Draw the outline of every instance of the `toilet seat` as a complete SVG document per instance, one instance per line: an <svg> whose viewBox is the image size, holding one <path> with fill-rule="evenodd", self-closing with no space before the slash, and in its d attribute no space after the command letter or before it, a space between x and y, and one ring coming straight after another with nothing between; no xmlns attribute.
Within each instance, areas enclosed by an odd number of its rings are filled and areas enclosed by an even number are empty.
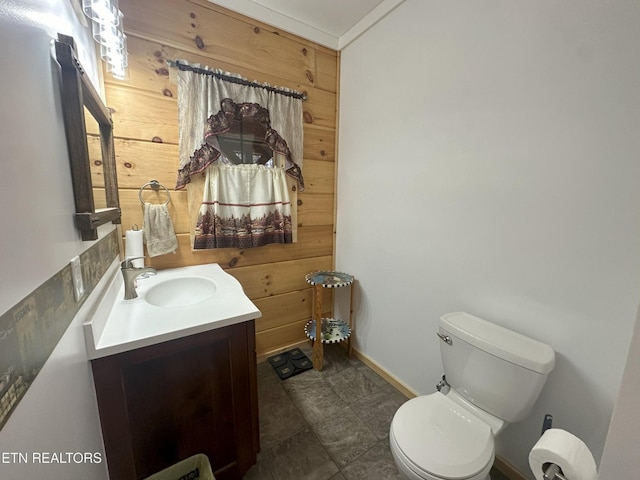
<svg viewBox="0 0 640 480"><path fill-rule="evenodd" d="M463 407L455 403L439 392L431 395L420 396L410 400L401 406L396 413L391 424L390 441L404 464L419 477L428 479L439 478L455 480L482 478L479 474L486 474L494 461L494 437L490 427Z"/></svg>

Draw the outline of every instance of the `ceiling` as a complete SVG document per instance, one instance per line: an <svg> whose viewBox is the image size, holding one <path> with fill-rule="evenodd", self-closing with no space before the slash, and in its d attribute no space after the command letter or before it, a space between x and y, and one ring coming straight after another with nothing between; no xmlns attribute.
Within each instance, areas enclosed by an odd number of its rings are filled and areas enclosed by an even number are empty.
<svg viewBox="0 0 640 480"><path fill-rule="evenodd" d="M350 43L385 16L405 0L208 0L214 3L317 43L339 51Z"/></svg>

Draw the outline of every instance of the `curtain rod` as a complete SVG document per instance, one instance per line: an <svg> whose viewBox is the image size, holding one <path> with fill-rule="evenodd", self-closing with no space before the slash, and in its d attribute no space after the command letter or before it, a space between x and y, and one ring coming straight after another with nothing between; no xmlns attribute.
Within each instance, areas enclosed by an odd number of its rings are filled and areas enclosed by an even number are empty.
<svg viewBox="0 0 640 480"><path fill-rule="evenodd" d="M227 75L203 68L197 67L177 61L170 60L166 60L166 63L171 67L177 68L182 71L189 71L200 74L211 76L232 83L239 84L255 88L261 88L271 92L307 101L307 94L293 90L288 90L254 82L238 77Z"/></svg>

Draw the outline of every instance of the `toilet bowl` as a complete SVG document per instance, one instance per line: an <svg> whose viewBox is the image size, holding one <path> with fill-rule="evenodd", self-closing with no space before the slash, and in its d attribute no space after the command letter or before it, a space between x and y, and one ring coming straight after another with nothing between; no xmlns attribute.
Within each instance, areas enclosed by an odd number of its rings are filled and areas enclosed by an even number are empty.
<svg viewBox="0 0 640 480"><path fill-rule="evenodd" d="M555 354L550 346L464 312L455 312L441 317L438 334L446 380L449 390L446 395L440 392L416 397L404 403L397 411L391 423L389 438L391 451L399 471L409 480L487 480L495 457L494 438L509 423L521 420L529 413L555 363Z"/></svg>
<svg viewBox="0 0 640 480"><path fill-rule="evenodd" d="M417 397L403 404L394 416L389 435L391 450L399 470L410 480L486 480L494 460L494 433L489 425L474 415L468 410L443 394L438 392L431 395Z"/></svg>

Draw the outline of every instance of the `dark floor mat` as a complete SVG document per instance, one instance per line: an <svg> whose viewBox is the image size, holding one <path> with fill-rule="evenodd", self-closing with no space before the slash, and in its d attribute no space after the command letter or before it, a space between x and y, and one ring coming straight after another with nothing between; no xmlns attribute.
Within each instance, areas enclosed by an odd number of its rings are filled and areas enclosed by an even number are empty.
<svg viewBox="0 0 640 480"><path fill-rule="evenodd" d="M312 368L312 364L310 360L299 348L296 348L277 355L272 356L268 358L268 362L274 369L279 378L284 379L288 378L303 372Z"/></svg>

